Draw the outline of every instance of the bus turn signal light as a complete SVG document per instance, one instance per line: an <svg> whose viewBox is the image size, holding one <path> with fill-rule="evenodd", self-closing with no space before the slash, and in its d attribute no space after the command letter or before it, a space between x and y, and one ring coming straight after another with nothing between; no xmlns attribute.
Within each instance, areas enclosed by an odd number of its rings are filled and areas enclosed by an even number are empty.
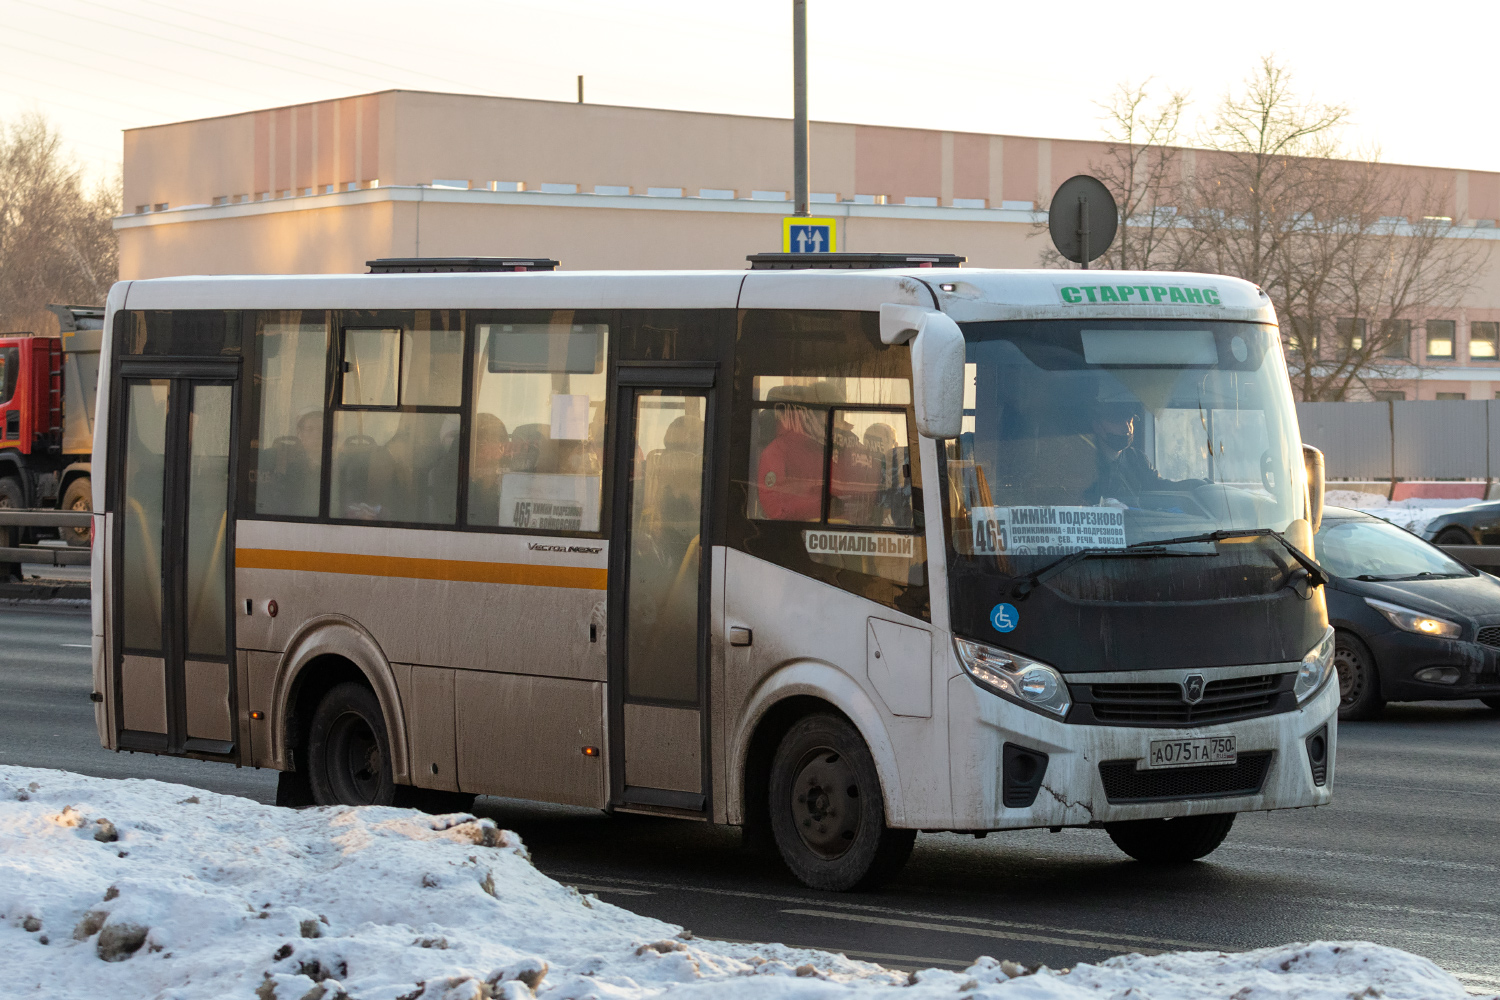
<svg viewBox="0 0 1500 1000"><path fill-rule="evenodd" d="M250 716L251 720L259 721L264 720L265 716L265 713L260 711L251 711Z"/></svg>
<svg viewBox="0 0 1500 1000"><path fill-rule="evenodd" d="M583 746L582 751L583 755L590 757L596 757L600 755L600 751L599 748L592 746Z"/></svg>

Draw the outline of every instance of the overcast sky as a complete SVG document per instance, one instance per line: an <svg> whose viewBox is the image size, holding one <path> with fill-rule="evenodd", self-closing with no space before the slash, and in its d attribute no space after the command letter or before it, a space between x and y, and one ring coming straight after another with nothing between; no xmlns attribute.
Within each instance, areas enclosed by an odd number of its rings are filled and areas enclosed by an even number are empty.
<svg viewBox="0 0 1500 1000"><path fill-rule="evenodd" d="M32 108L49 116L90 171L111 170L120 161L121 129L399 87L573 101L577 74L584 74L589 102L776 116L791 115L790 0L255 0L0 0L0 122ZM1327 0L1264 0L1259 4L1169 0L1059 3L809 0L810 114L819 119L1069 138L1099 137L1098 107L1119 81L1155 77L1160 85L1191 91L1200 114L1253 69L1260 56L1273 53L1292 67L1301 89L1322 101L1347 103L1355 114L1350 144L1378 147L1385 161L1500 170L1500 134L1489 98L1496 76L1490 50L1500 25L1500 2L1357 3Z"/></svg>

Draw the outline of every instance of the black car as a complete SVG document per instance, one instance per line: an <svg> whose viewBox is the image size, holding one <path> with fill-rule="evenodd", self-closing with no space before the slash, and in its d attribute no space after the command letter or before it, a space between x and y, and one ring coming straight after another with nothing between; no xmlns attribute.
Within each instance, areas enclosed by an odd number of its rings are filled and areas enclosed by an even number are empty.
<svg viewBox="0 0 1500 1000"><path fill-rule="evenodd" d="M1340 507L1327 507L1315 541L1315 556L1332 579L1326 591L1329 621L1336 629L1335 661L1341 689L1340 719L1349 720L1374 718L1388 701L1479 698L1491 709L1500 710L1500 580L1462 564L1422 538L1371 515Z"/></svg>
<svg viewBox="0 0 1500 1000"><path fill-rule="evenodd" d="M1500 545L1500 502L1485 502L1454 509L1432 519L1421 532L1422 537L1441 545Z"/></svg>

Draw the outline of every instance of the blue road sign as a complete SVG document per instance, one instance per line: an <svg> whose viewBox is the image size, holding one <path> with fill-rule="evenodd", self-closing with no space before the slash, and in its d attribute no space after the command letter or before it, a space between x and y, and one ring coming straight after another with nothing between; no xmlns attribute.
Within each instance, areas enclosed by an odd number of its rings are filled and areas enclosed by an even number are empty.
<svg viewBox="0 0 1500 1000"><path fill-rule="evenodd" d="M804 253L834 252L836 240L835 220L830 218L787 217L783 221L783 252Z"/></svg>

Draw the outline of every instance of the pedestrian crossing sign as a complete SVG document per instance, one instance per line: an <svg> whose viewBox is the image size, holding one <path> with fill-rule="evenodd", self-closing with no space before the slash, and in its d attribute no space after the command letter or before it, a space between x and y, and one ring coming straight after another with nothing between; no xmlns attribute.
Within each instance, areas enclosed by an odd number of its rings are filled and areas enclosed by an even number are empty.
<svg viewBox="0 0 1500 1000"><path fill-rule="evenodd" d="M783 252L792 253L836 252L836 220L832 218L798 217L783 217Z"/></svg>

